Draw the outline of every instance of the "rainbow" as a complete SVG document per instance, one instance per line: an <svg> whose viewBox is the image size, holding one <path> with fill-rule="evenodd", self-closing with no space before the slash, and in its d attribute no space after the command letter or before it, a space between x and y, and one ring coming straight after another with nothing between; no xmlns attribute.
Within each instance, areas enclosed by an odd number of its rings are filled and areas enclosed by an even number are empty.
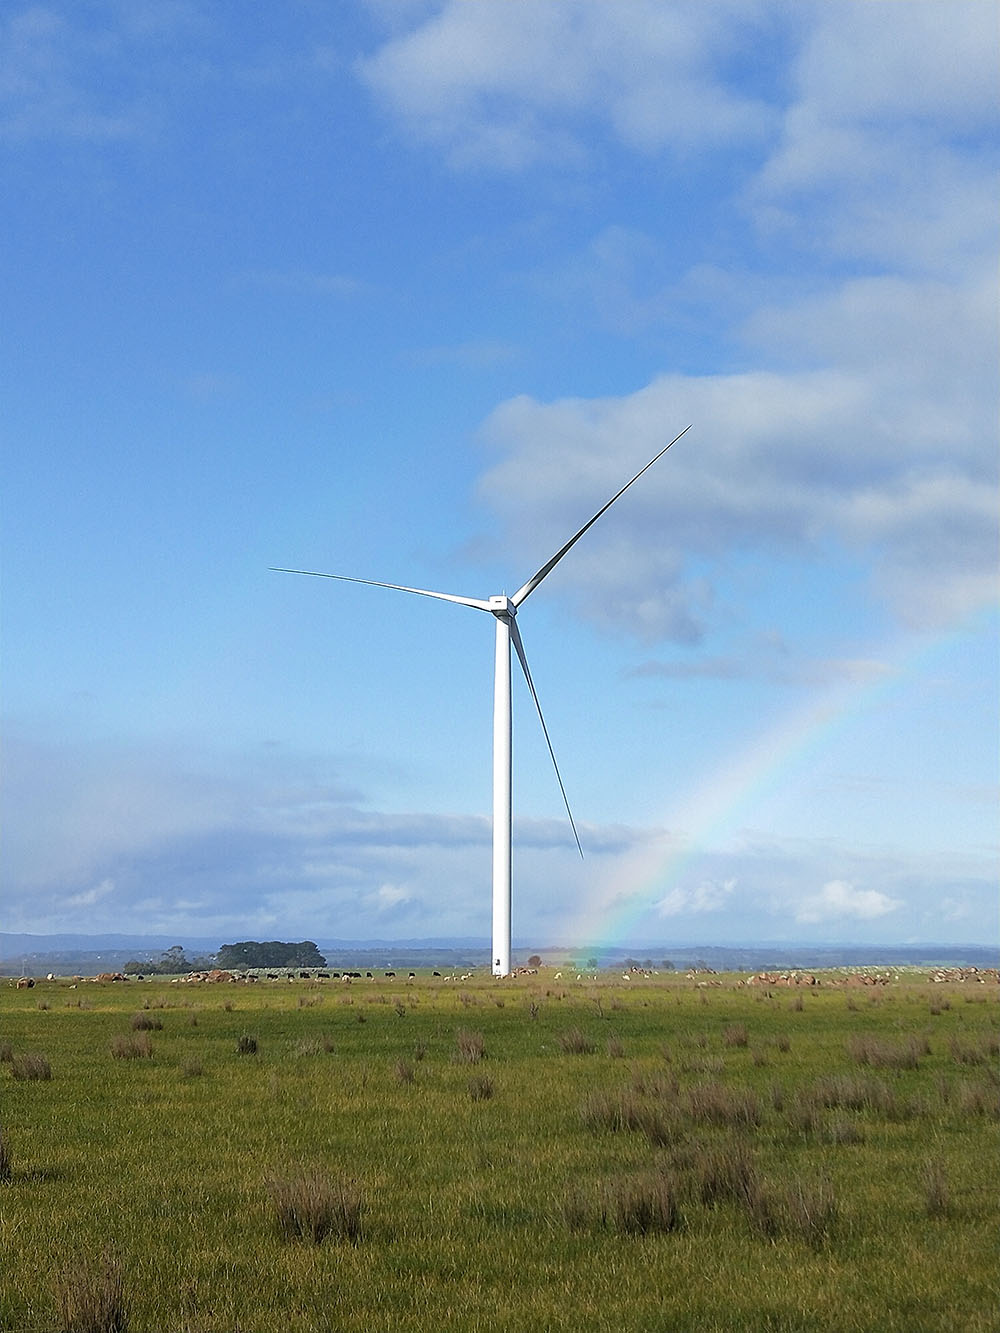
<svg viewBox="0 0 1000 1333"><path fill-rule="evenodd" d="M574 947L591 950L633 946L663 931L662 919L686 913L721 909L736 888L736 882L708 883L698 866L709 853L722 851L752 819L753 811L795 779L797 773L865 714L943 658L971 632L983 631L981 612L958 629L934 640L910 641L871 661L857 664L847 680L793 710L756 737L749 746L718 768L681 806L668 812L663 833L651 835L640 848L624 858L591 890L580 914L568 924L563 938ZM641 929L648 917L657 921L658 930Z"/></svg>

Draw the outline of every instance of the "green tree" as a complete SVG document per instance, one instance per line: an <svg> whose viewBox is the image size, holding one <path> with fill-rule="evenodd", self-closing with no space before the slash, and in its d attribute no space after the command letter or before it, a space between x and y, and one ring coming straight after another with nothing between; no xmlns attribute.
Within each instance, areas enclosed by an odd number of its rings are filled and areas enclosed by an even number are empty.
<svg viewBox="0 0 1000 1333"><path fill-rule="evenodd" d="M266 967L293 968L311 968L324 966L326 961L313 941L304 941L296 943L277 941L259 942L255 940L222 945L217 954L218 967L231 970Z"/></svg>
<svg viewBox="0 0 1000 1333"><path fill-rule="evenodd" d="M159 962L156 966L156 971L162 974L176 974L189 972L193 970L193 963L186 956L182 945L175 945L164 951Z"/></svg>

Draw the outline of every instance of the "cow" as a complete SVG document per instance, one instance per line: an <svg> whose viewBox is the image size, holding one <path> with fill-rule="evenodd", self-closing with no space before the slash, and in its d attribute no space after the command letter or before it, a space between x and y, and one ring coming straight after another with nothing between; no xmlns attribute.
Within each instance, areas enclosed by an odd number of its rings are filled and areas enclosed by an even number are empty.
<svg viewBox="0 0 1000 1333"><path fill-rule="evenodd" d="M29 989L34 987L35 981L33 977L20 977L16 983L16 989Z"/></svg>

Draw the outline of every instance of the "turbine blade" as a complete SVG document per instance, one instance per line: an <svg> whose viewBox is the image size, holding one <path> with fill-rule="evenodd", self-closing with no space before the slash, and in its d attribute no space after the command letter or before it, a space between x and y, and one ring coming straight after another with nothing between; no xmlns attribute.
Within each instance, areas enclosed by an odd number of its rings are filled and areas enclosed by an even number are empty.
<svg viewBox="0 0 1000 1333"><path fill-rule="evenodd" d="M567 813L581 858L584 854L558 766L541 707L531 676L518 627L515 619L510 616L510 630L512 640L539 717Z"/></svg>
<svg viewBox="0 0 1000 1333"><path fill-rule="evenodd" d="M691 428L690 424L665 446L625 485L544 565L516 592L509 599L517 608L521 604L573 546L586 532L615 502L636 481L675 443Z"/></svg>
<svg viewBox="0 0 1000 1333"><path fill-rule="evenodd" d="M446 593L375 581L333 574L278 567L270 567L272 572L285 572L315 577L319 577L397 590L455 603L486 611L491 611L490 602L480 599L474 599Z"/></svg>

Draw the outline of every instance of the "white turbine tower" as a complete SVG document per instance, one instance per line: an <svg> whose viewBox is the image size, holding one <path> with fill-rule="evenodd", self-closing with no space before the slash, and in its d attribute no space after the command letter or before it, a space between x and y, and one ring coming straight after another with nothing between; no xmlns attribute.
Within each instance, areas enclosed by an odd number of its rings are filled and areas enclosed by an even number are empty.
<svg viewBox="0 0 1000 1333"><path fill-rule="evenodd" d="M494 735L493 744L493 864L492 971L497 977L510 974L511 936L511 912L512 774L511 673L510 644L514 646L543 729L566 809L581 856L582 848L524 651L515 616L520 606L592 525L689 429L690 425L667 444L567 541L532 577L511 596L501 595L480 599L342 575L273 567L273 571L320 577L390 589L451 602L491 613L495 619Z"/></svg>

